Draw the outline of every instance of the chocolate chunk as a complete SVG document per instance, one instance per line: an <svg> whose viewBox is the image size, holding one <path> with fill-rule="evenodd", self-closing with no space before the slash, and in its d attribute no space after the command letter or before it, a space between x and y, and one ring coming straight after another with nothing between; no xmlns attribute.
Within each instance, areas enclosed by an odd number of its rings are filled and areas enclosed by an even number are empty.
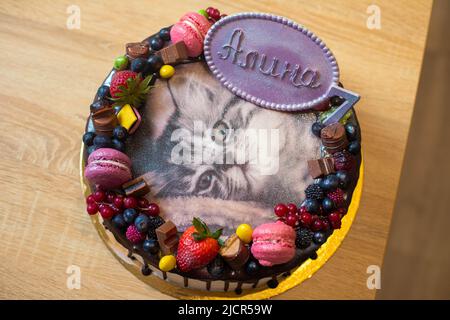
<svg viewBox="0 0 450 320"><path fill-rule="evenodd" d="M331 157L327 157L325 158L318 159L312 160L308 160L308 162L307 162L310 175L314 179L318 178L324 175L327 175L335 172L334 165L334 159Z"/></svg>
<svg viewBox="0 0 450 320"><path fill-rule="evenodd" d="M122 188L127 196L141 197L145 195L150 192L150 188L143 177L144 176L141 176L129 181L122 185Z"/></svg>
<svg viewBox="0 0 450 320"><path fill-rule="evenodd" d="M327 126L321 130L321 137L322 143L325 148L328 152L332 154L336 152L340 151L347 147L348 141L346 135L345 127L341 123L337 122Z"/></svg>
<svg viewBox="0 0 450 320"><path fill-rule="evenodd" d="M163 254L164 255L174 254L178 244L177 228L171 221L167 221L155 230L160 247Z"/></svg>
<svg viewBox="0 0 450 320"><path fill-rule="evenodd" d="M92 114L92 119L96 134L112 136L113 129L117 126L118 121L114 109L109 106L101 109L97 111Z"/></svg>
<svg viewBox="0 0 450 320"><path fill-rule="evenodd" d="M127 43L126 46L126 54L130 60L132 60L138 58L145 58L148 56L149 52L149 47L148 43L142 42L138 42L136 43Z"/></svg>
<svg viewBox="0 0 450 320"><path fill-rule="evenodd" d="M187 59L188 58L186 46L184 42L182 41L172 44L166 47L161 49L157 54L162 58L164 64L175 64Z"/></svg>
<svg viewBox="0 0 450 320"><path fill-rule="evenodd" d="M224 244L221 248L219 252L226 262L235 270L237 270L243 266L247 261L250 255L249 251L247 247L240 239L235 233L226 240Z"/></svg>

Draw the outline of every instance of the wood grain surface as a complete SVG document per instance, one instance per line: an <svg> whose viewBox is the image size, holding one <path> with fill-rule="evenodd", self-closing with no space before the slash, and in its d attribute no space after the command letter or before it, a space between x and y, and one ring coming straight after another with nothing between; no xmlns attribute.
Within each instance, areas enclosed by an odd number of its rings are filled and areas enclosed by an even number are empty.
<svg viewBox="0 0 450 320"><path fill-rule="evenodd" d="M361 94L362 98L356 108L362 128L365 165L365 184L359 213L347 238L332 259L310 279L276 298L280 299L351 298L373 298L376 292L367 288L367 266L373 265L381 266L413 108L432 1L381 0L321 1L186 1L75 1L3 1L0 8L0 44L2 51L0 62L0 103L1 109L0 166L0 298L91 299L153 299L170 298L141 282L123 268L106 249L87 216L79 182L78 162L81 139L90 103L99 85L111 67L114 57L123 53L125 42L137 41L176 21L183 13L212 5L227 13L247 11L269 12L289 17L312 29L333 51L341 67L342 81L346 87ZM369 30L366 25L368 6L374 2L381 8L381 30ZM66 27L67 9L73 3L81 8L81 29L71 31ZM81 289L67 289L67 269L71 264L81 267Z"/></svg>

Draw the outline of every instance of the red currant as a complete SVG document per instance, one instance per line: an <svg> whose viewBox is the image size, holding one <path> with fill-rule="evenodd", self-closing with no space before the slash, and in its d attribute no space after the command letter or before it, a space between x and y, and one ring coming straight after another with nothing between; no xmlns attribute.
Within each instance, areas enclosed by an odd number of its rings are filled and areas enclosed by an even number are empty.
<svg viewBox="0 0 450 320"><path fill-rule="evenodd" d="M103 202L105 200L106 196L105 192L100 190L96 191L93 195L93 196L96 202Z"/></svg>
<svg viewBox="0 0 450 320"><path fill-rule="evenodd" d="M136 199L136 198L129 196L131 197L125 197L124 202L125 209L126 208L133 208L133 209L137 207L138 203Z"/></svg>
<svg viewBox="0 0 450 320"><path fill-rule="evenodd" d="M222 19L228 16L226 15L228 14L222 14L220 17L220 19Z"/></svg>
<svg viewBox="0 0 450 320"><path fill-rule="evenodd" d="M323 227L322 221L319 219L315 219L317 220L314 220L311 226L311 229L314 231L318 231L322 229Z"/></svg>
<svg viewBox="0 0 450 320"><path fill-rule="evenodd" d="M286 218L286 224L293 227L296 225L297 221L297 219L296 215L292 214L288 214Z"/></svg>
<svg viewBox="0 0 450 320"><path fill-rule="evenodd" d="M340 214L337 212L333 212L328 215L328 218L331 223L340 221L341 217L340 219Z"/></svg>
<svg viewBox="0 0 450 320"><path fill-rule="evenodd" d="M220 11L218 9L210 7L209 6L206 10L207 13L209 17L216 21L220 19Z"/></svg>
<svg viewBox="0 0 450 320"><path fill-rule="evenodd" d="M141 208L147 208L149 205L149 201L145 198L139 198L138 201L138 207Z"/></svg>
<svg viewBox="0 0 450 320"><path fill-rule="evenodd" d="M99 208L98 209L98 205L95 203L88 203L87 208L87 212L89 215L93 215L97 213Z"/></svg>
<svg viewBox="0 0 450 320"><path fill-rule="evenodd" d="M160 210L159 206L155 203L150 203L147 208L147 214L151 216L158 216L160 212Z"/></svg>
<svg viewBox="0 0 450 320"><path fill-rule="evenodd" d="M104 207L103 205L100 211L100 215L105 219L110 219L115 213L113 209L110 206L106 205Z"/></svg>
<svg viewBox="0 0 450 320"><path fill-rule="evenodd" d="M330 223L327 219L323 218L325 219L321 219L322 226L322 230L329 230L331 227Z"/></svg>
<svg viewBox="0 0 450 320"><path fill-rule="evenodd" d="M297 210L297 206L295 204L291 203L290 202L287 206L288 210L290 214L296 214L298 209Z"/></svg>
<svg viewBox="0 0 450 320"><path fill-rule="evenodd" d="M302 206L300 207L298 212L300 213L298 214L307 213L308 212L306 208L307 207Z"/></svg>
<svg viewBox="0 0 450 320"><path fill-rule="evenodd" d="M305 226L310 226L312 222L312 215L310 213L306 212L300 214L300 222Z"/></svg>
<svg viewBox="0 0 450 320"><path fill-rule="evenodd" d="M95 199L93 194L89 195L86 199L86 204L95 203L96 203Z"/></svg>
<svg viewBox="0 0 450 320"><path fill-rule="evenodd" d="M279 217L284 217L289 211L286 205L279 203L281 204L277 204L274 208L275 215Z"/></svg>
<svg viewBox="0 0 450 320"><path fill-rule="evenodd" d="M124 197L122 195L119 195L115 196L115 197L113 201L114 206L119 209L121 209L123 207L124 203Z"/></svg>
<svg viewBox="0 0 450 320"><path fill-rule="evenodd" d="M113 192L109 191L106 194L106 202L111 203L113 203L115 196L115 194Z"/></svg>
<svg viewBox="0 0 450 320"><path fill-rule="evenodd" d="M335 222L331 222L331 227L334 229L340 229L341 227L341 221L337 221Z"/></svg>

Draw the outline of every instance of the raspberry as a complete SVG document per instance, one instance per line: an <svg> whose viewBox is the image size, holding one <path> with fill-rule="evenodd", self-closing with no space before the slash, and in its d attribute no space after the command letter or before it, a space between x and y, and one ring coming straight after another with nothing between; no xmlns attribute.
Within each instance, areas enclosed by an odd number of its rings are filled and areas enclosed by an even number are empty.
<svg viewBox="0 0 450 320"><path fill-rule="evenodd" d="M337 188L337 189L331 192L327 193L327 197L328 197L334 202L335 206L336 207L340 207L344 206L346 201L345 196L345 194L343 190L339 188Z"/></svg>
<svg viewBox="0 0 450 320"><path fill-rule="evenodd" d="M356 162L354 156L347 151L343 150L335 153L333 155L335 166L336 171L344 170L345 171L350 171L356 166Z"/></svg>
<svg viewBox="0 0 450 320"><path fill-rule="evenodd" d="M313 185L309 185L305 190L305 192L306 198L311 199L319 200L324 198L324 193L321 187L317 184L311 184Z"/></svg>
<svg viewBox="0 0 450 320"><path fill-rule="evenodd" d="M145 234L139 232L135 226L134 225L130 225L127 229L126 234L126 238L131 242L135 244L136 243L138 243L144 240L145 238Z"/></svg>

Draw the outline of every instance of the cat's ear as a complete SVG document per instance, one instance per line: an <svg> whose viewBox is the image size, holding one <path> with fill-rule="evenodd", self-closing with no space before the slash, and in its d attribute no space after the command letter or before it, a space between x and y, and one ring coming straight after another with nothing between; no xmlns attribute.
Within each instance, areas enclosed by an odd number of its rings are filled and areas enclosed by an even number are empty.
<svg viewBox="0 0 450 320"><path fill-rule="evenodd" d="M196 106L204 106L206 107L214 103L214 95L213 91L209 88L202 82L194 76L192 77L179 77L173 78L168 81L168 85L176 110L182 113L186 110L194 108Z"/></svg>

